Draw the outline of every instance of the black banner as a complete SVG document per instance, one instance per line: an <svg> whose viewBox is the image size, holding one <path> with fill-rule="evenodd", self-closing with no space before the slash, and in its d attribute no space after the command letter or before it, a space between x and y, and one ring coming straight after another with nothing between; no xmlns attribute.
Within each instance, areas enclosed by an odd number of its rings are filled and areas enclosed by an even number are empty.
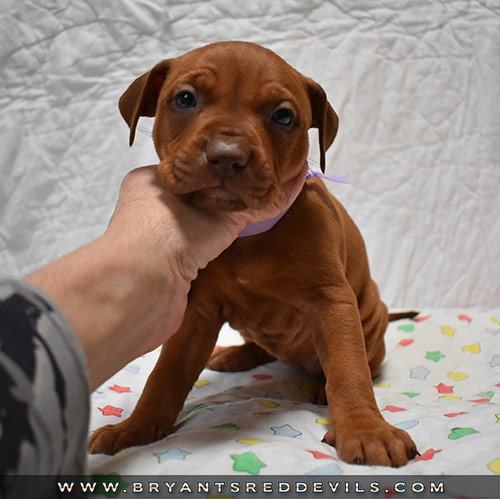
<svg viewBox="0 0 500 499"><path fill-rule="evenodd" d="M329 499L344 498L402 498L434 499L439 498L472 499L500 499L499 490L500 478L495 476L419 476L415 475L401 476L396 475L368 476L262 476L257 477L236 475L222 476L145 476L94 475L96 476L74 477L18 476L3 477L3 488L1 497L12 499L67 498L89 498L97 497L120 498L169 498L173 499L186 498L226 499L249 498L259 499L266 498L300 498L304 499L321 498Z"/></svg>

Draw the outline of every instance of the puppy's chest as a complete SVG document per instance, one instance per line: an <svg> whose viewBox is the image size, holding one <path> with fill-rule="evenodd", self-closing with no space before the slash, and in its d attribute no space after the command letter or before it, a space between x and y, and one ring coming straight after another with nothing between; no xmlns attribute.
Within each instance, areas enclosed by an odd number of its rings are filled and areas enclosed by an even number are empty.
<svg viewBox="0 0 500 499"><path fill-rule="evenodd" d="M320 371L319 363L313 341L314 327L314 320L309 308L300 305L289 295L287 300L286 293L278 299L264 286L261 292L254 289L250 289L245 279L237 278L233 297L226 302L223 307L224 318L234 329L238 330L245 340L255 343L286 364L304 368L315 373Z"/></svg>

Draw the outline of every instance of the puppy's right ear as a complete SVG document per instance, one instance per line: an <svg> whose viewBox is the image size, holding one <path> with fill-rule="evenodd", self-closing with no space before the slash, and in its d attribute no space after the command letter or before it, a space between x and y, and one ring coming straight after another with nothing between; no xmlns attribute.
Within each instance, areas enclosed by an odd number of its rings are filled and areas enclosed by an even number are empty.
<svg viewBox="0 0 500 499"><path fill-rule="evenodd" d="M312 128L318 128L318 132L320 153L320 166L323 173L325 172L326 164L326 151L333 142L338 130L338 117L327 99L326 94L322 87L311 79L306 78L307 86L310 102L312 114Z"/></svg>
<svg viewBox="0 0 500 499"><path fill-rule="evenodd" d="M151 117L155 116L157 103L161 89L164 83L169 70L170 64L170 60L164 60L156 65L147 73L136 79L123 94L119 101L119 109L122 116L130 127L129 145L131 146L134 141L136 128L138 121L141 116L146 116Z"/></svg>

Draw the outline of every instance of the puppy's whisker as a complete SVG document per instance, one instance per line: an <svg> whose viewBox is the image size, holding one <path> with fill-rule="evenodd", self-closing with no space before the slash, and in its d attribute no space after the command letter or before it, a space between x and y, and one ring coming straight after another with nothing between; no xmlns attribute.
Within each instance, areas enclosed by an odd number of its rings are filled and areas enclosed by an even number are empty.
<svg viewBox="0 0 500 499"><path fill-rule="evenodd" d="M147 137L152 137L152 135L154 124L155 119L150 117L146 117L142 116L140 121L141 125L140 127L137 127L137 131L144 135L149 136Z"/></svg>
<svg viewBox="0 0 500 499"><path fill-rule="evenodd" d="M320 168L320 164L316 161L308 156L307 158L307 162L318 168Z"/></svg>
<svg viewBox="0 0 500 499"><path fill-rule="evenodd" d="M137 130L140 133L146 136L151 137L152 137L152 132L153 132L152 128L145 129L147 128L138 127Z"/></svg>

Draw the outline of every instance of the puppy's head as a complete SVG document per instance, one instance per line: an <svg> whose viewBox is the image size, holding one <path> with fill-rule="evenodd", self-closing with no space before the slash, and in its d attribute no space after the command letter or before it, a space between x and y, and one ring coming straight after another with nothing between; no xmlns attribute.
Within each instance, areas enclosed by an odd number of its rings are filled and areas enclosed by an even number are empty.
<svg viewBox="0 0 500 499"><path fill-rule="evenodd" d="M247 208L261 208L269 204L280 191L280 186L298 173L308 154L308 128L318 127L321 167L324 172L326 150L334 140L338 125L338 118L326 98L325 92L318 84L300 74L274 53L258 45L242 42L222 42L200 48L177 58L163 61L133 82L120 99L119 106L122 115L130 127L130 146L134 140L136 126L140 116L155 116L153 139L160 159L159 174L166 189L175 194L186 196L194 205L211 210L238 210Z"/></svg>

